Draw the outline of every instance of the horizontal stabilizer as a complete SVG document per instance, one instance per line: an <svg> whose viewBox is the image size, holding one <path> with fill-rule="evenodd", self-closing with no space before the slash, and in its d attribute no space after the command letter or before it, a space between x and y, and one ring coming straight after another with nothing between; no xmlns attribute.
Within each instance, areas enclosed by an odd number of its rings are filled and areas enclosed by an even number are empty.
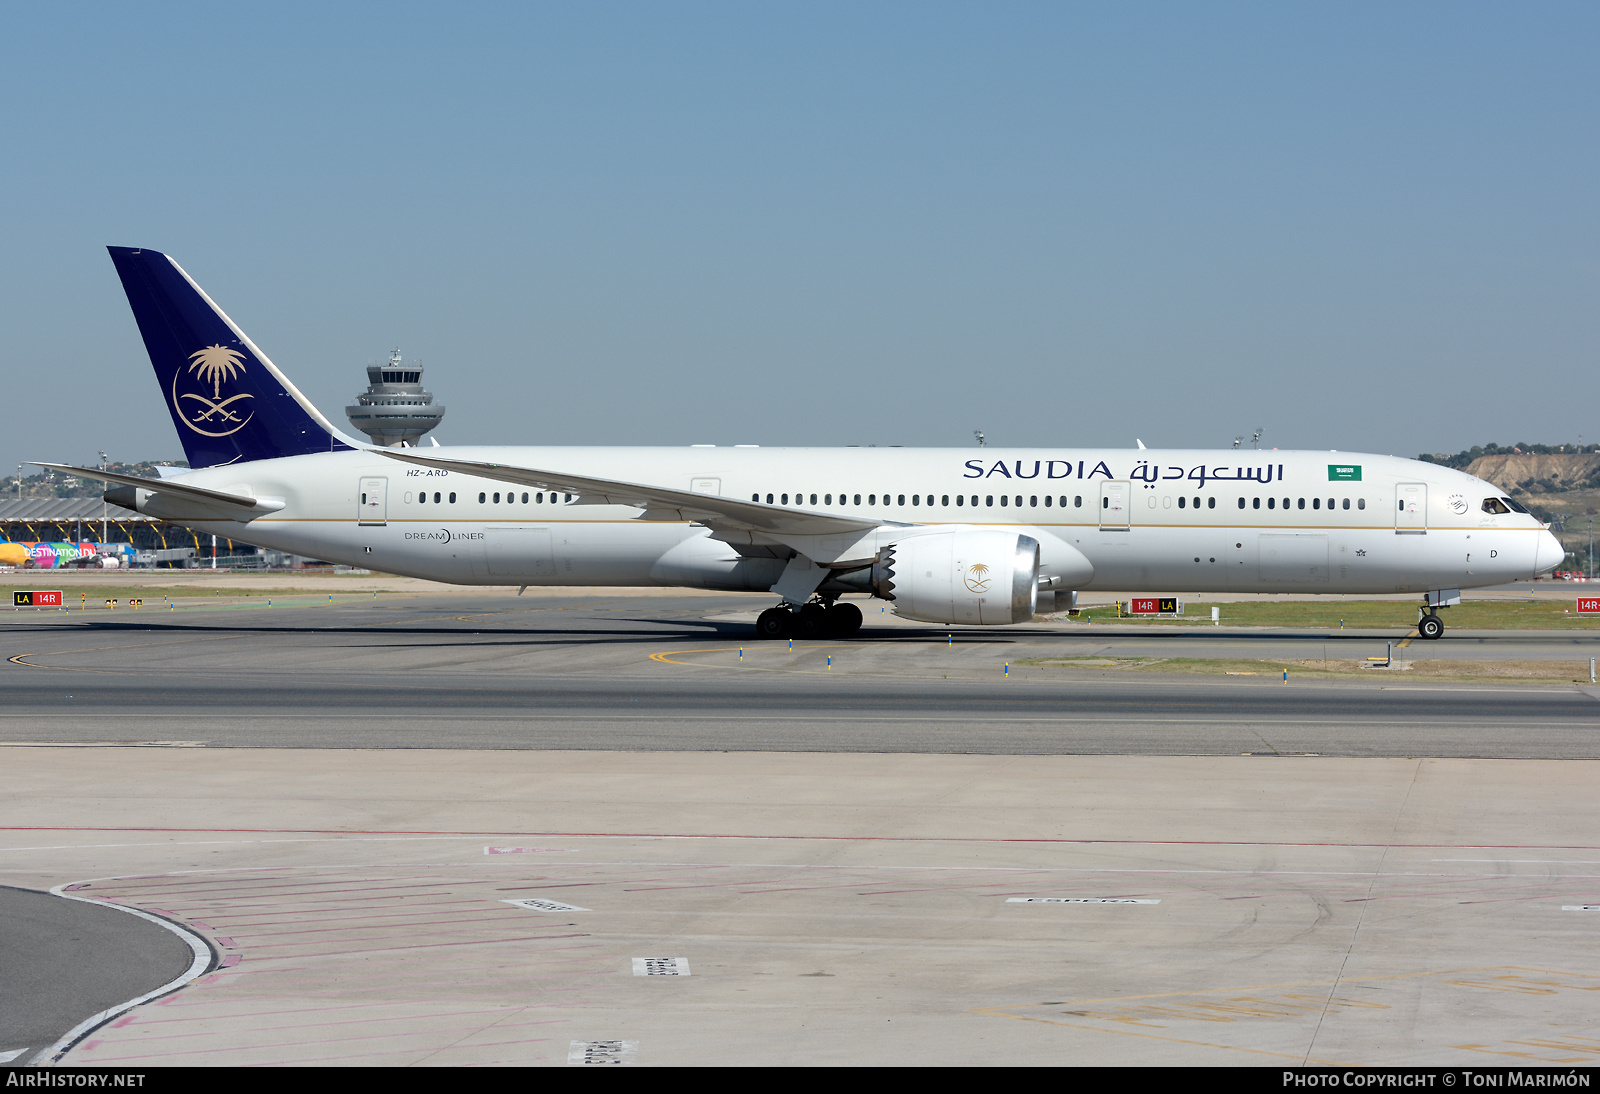
<svg viewBox="0 0 1600 1094"><path fill-rule="evenodd" d="M109 472L98 469L35 461L30 461L31 465L47 468L77 476L144 490L172 497L184 498L213 505L225 505L260 513L273 512L284 508L284 500L276 498L258 498L248 495L229 493L176 482L170 479L154 479Z"/></svg>

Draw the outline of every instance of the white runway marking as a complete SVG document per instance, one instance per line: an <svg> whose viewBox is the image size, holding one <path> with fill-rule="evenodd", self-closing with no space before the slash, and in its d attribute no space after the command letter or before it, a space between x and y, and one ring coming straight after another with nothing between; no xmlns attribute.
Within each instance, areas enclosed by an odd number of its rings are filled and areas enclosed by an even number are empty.
<svg viewBox="0 0 1600 1094"><path fill-rule="evenodd" d="M1108 898L1075 898L1053 897L1009 897L1007 903L1087 904L1160 904L1160 899Z"/></svg>
<svg viewBox="0 0 1600 1094"><path fill-rule="evenodd" d="M531 910L543 912L581 912L591 910L557 901L538 898L526 898L524 899L508 899L501 902Z"/></svg>
<svg viewBox="0 0 1600 1094"><path fill-rule="evenodd" d="M633 975L638 976L690 976L689 961L683 957L669 958L646 958L636 957L632 959Z"/></svg>
<svg viewBox="0 0 1600 1094"><path fill-rule="evenodd" d="M637 1053L638 1041L609 1040L588 1042L572 1041L569 1049L568 1064L577 1066L592 1065L624 1065L632 1062Z"/></svg>

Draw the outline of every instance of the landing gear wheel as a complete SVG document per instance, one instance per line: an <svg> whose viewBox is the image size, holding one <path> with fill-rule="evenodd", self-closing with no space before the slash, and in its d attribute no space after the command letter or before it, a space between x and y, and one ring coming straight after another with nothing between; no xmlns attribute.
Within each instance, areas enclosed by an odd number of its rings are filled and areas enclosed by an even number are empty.
<svg viewBox="0 0 1600 1094"><path fill-rule="evenodd" d="M756 628L758 637L765 639L781 639L789 633L792 616L790 611L781 607L775 607L762 612L758 617Z"/></svg>
<svg viewBox="0 0 1600 1094"><path fill-rule="evenodd" d="M794 620L793 633L796 638L813 639L822 637L829 632L830 613L819 604L808 604L802 608Z"/></svg>
<svg viewBox="0 0 1600 1094"><path fill-rule="evenodd" d="M1421 637L1430 640L1435 640L1440 638L1444 632L1444 624L1438 615L1430 613L1425 615L1419 620L1418 629Z"/></svg>
<svg viewBox="0 0 1600 1094"><path fill-rule="evenodd" d="M846 638L854 636L862 625L863 617L859 608L853 604L841 603L833 606L828 612L828 621L831 634L835 637Z"/></svg>

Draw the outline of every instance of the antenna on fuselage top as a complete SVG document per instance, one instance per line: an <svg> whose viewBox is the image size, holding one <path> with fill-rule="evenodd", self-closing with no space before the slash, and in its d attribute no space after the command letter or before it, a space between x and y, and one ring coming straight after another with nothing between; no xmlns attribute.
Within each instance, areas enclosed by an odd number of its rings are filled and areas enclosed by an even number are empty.
<svg viewBox="0 0 1600 1094"><path fill-rule="evenodd" d="M1236 435L1233 440L1232 447L1235 451L1240 448L1244 439L1242 435Z"/></svg>
<svg viewBox="0 0 1600 1094"><path fill-rule="evenodd" d="M1252 436L1252 447L1255 451L1259 449L1259 442L1264 432L1264 427L1257 427Z"/></svg>
<svg viewBox="0 0 1600 1094"><path fill-rule="evenodd" d="M980 448L985 447L986 443L985 433L981 430L974 430L973 432L978 444Z"/></svg>

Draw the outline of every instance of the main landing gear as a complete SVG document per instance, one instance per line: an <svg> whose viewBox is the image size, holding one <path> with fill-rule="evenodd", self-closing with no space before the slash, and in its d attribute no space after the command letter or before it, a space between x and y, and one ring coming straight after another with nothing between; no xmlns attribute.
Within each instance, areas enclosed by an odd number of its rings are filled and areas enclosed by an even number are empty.
<svg viewBox="0 0 1600 1094"><path fill-rule="evenodd" d="M757 636L764 639L799 638L805 639L828 638L846 638L854 635L861 627L863 619L860 609L853 604L822 600L815 600L797 609L787 603L762 612L756 623Z"/></svg>
<svg viewBox="0 0 1600 1094"><path fill-rule="evenodd" d="M1443 623L1436 611L1430 608L1419 608L1418 632L1421 638L1431 640L1439 639L1443 635L1445 628Z"/></svg>

